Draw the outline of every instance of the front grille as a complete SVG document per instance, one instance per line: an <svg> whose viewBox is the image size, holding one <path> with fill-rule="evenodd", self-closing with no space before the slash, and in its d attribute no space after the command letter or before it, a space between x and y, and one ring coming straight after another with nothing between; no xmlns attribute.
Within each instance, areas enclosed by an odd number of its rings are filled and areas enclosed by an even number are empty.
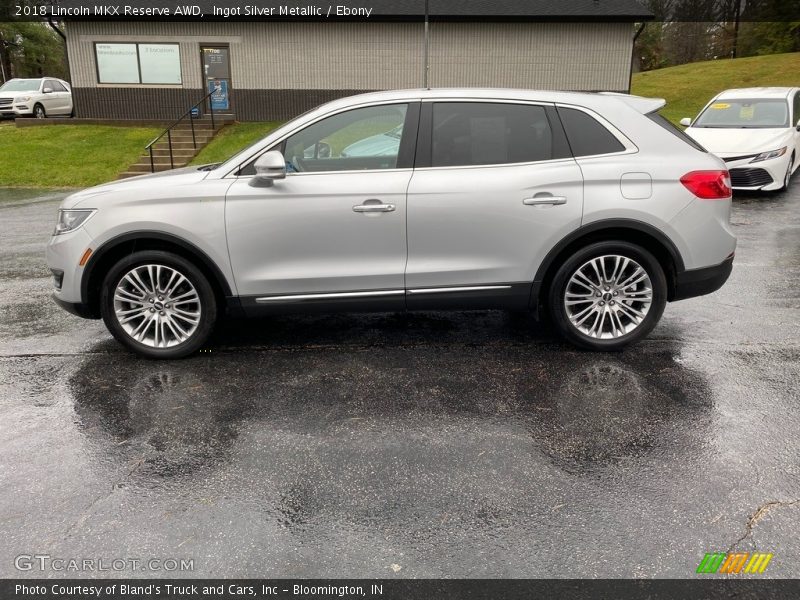
<svg viewBox="0 0 800 600"><path fill-rule="evenodd" d="M9 107L12 105L13 99L11 98L0 98L0 107Z"/></svg>
<svg viewBox="0 0 800 600"><path fill-rule="evenodd" d="M730 170L731 183L733 187L760 187L773 183L773 179L766 170L759 168L740 168Z"/></svg>
<svg viewBox="0 0 800 600"><path fill-rule="evenodd" d="M757 154L753 154L749 155L746 155L730 157L722 158L726 162L732 162L746 159L750 158L754 158L759 155Z"/></svg>

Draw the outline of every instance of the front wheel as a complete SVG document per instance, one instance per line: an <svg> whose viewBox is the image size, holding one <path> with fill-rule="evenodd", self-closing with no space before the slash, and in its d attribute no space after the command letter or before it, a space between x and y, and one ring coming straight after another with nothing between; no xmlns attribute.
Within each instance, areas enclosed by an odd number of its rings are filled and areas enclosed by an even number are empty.
<svg viewBox="0 0 800 600"><path fill-rule="evenodd" d="M182 257L164 251L141 251L126 257L111 268L104 280L101 295L101 313L106 325L115 338L133 351L150 358L182 358L198 350L207 340L213 329L217 314L216 301L212 287L202 272L194 265Z"/></svg>
<svg viewBox="0 0 800 600"><path fill-rule="evenodd" d="M46 114L45 110L43 106L37 103L34 107L33 113L35 118L40 119L44 119L46 118Z"/></svg>
<svg viewBox="0 0 800 600"><path fill-rule="evenodd" d="M582 348L601 351L618 350L645 337L657 323L663 312L667 297L667 285L663 269L652 254L637 245L620 241L605 241L592 244L576 252L565 261L558 270L549 291L548 303L554 323L567 340Z"/></svg>
<svg viewBox="0 0 800 600"><path fill-rule="evenodd" d="M785 175L782 187L781 186L780 191L785 191L789 189L793 168L794 157L792 156L789 161Z"/></svg>

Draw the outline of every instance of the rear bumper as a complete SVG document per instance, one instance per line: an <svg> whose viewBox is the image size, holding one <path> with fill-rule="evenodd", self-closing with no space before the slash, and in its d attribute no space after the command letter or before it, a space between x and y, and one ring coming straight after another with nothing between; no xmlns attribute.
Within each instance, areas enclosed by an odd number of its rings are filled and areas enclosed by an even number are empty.
<svg viewBox="0 0 800 600"><path fill-rule="evenodd" d="M669 301L675 301L710 294L721 288L728 279L732 270L734 256L732 253L727 259L718 265L699 269L686 270L676 276L674 295Z"/></svg>

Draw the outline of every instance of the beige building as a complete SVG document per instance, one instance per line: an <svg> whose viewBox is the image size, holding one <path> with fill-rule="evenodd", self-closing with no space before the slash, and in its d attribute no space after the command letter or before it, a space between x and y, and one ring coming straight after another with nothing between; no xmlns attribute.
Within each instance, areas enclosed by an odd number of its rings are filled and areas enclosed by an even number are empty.
<svg viewBox="0 0 800 600"><path fill-rule="evenodd" d="M230 112L242 121L286 119L330 99L365 91L422 87L496 87L628 91L635 23L650 16L635 0L581 0L574 2L482 2L430 0L427 20L423 0L378 3L384 12L348 19L303 17L201 20L69 20L66 29L70 69L77 116L87 118L172 119L211 91L216 112ZM252 2L263 7L280 6L272 2Z"/></svg>

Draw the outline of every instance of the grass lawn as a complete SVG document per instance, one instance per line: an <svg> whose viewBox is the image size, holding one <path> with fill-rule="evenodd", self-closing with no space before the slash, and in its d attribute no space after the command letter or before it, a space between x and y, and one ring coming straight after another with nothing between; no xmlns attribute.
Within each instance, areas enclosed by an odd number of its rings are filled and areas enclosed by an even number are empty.
<svg viewBox="0 0 800 600"><path fill-rule="evenodd" d="M15 187L66 188L90 186L116 179L117 175L135 162L143 152L144 146L159 133L159 129L149 128L78 125L50 125L46 126L18 128L13 126L0 126L0 146L3 158L0 162L0 186Z"/></svg>
<svg viewBox="0 0 800 600"><path fill-rule="evenodd" d="M262 138L283 123L276 121L270 122L235 123L222 129L208 145L192 160L190 164L203 164L221 162L226 160L244 148Z"/></svg>
<svg viewBox="0 0 800 600"><path fill-rule="evenodd" d="M666 98L667 106L661 111L664 116L677 124L682 117L695 117L699 111L715 94L726 89L735 88L765 86L781 86L790 87L800 85L800 53L792 53L734 59L727 59L694 63L634 74L632 84L632 93L637 95Z"/></svg>

